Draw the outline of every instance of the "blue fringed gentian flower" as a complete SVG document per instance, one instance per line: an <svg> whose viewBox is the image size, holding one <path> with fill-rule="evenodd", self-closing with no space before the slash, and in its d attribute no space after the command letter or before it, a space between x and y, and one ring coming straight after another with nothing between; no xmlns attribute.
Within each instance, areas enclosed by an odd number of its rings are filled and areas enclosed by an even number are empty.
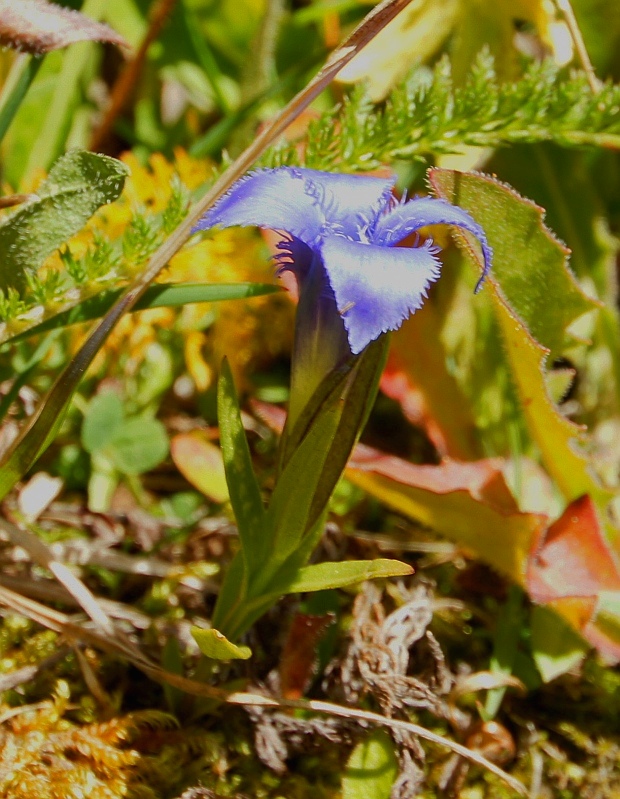
<svg viewBox="0 0 620 799"><path fill-rule="evenodd" d="M399 201L391 195L395 179L315 171L305 168L280 167L255 171L239 181L199 222L196 229L236 226L257 226L282 232L277 259L280 270L292 270L300 287L294 359L293 380L306 398L325 375L351 353L358 354L382 333L396 329L423 304L430 284L439 278L441 265L437 257L438 249L428 238L423 244L405 248L396 247L403 239L421 228L438 224L457 226L475 235L481 244L485 265L478 289L490 267L492 254L483 230L467 212L442 200L428 197Z"/></svg>

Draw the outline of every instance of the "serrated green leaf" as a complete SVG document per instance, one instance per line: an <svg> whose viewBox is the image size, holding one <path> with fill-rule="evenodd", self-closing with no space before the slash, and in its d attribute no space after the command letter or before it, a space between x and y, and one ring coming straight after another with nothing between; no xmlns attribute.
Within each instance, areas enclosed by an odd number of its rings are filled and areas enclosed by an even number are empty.
<svg viewBox="0 0 620 799"><path fill-rule="evenodd" d="M220 632L216 629L204 629L192 626L191 631L192 636L198 645L202 654L211 659L229 661L227 660L239 659L246 660L250 658L252 654L250 647L236 645L230 641Z"/></svg>
<svg viewBox="0 0 620 799"><path fill-rule="evenodd" d="M566 328L584 313L600 308L599 304L585 295L568 266L569 252L543 223L544 210L531 201L520 196L515 190L491 177L473 173L460 173L452 170L432 169L428 175L434 189L451 202L469 211L483 227L494 253L493 273L511 309L525 324L536 341L556 356L566 345Z"/></svg>
<svg viewBox="0 0 620 799"><path fill-rule="evenodd" d="M344 587L368 580L409 575L413 573L412 567L397 560L385 559L376 559L368 561L325 562L302 567L293 578L278 587L280 593L297 593L310 592Z"/></svg>
<svg viewBox="0 0 620 799"><path fill-rule="evenodd" d="M370 734L355 747L348 760L342 781L342 799L388 799L391 789L399 771L394 742L384 730L376 730Z"/></svg>
<svg viewBox="0 0 620 799"><path fill-rule="evenodd" d="M531 437L539 447L544 464L569 502L587 493L600 504L606 504L610 497L592 476L588 460L575 446L583 434L582 430L561 414L550 398L545 379L545 366L550 346L560 347L569 316L559 308L566 299L571 319L579 312L580 303L567 276L564 256L559 260L546 248L540 249L541 214L532 203L488 176L459 173L448 170L431 170L429 177L436 195L465 208L487 232L495 253L492 277L488 279L485 290L490 295L501 332L508 364ZM525 229L513 239L513 248L507 248L502 241L502 230L509 239L513 219L525 219L530 217L529 235ZM530 325L545 342L545 347L536 340L524 322ZM549 302L549 285L559 287L558 292ZM467 245L466 251L476 259L478 253ZM547 236L549 242L561 252L563 248ZM517 271L522 271L527 279L516 279ZM500 224L501 214L510 224ZM539 284L543 274L547 283ZM504 279L510 289L504 290ZM458 233L457 240L464 240Z"/></svg>
<svg viewBox="0 0 620 799"><path fill-rule="evenodd" d="M168 438L164 425L156 419L140 417L125 420L122 425L116 429L110 438L106 449L106 453L116 468L124 474L129 475L141 474L154 468L162 462L168 454L169 446Z"/></svg>
<svg viewBox="0 0 620 799"><path fill-rule="evenodd" d="M121 397L114 391L107 391L96 396L90 401L81 430L81 439L85 450L91 454L102 449L110 442L117 431L122 427L124 420L124 409Z"/></svg>
<svg viewBox="0 0 620 799"><path fill-rule="evenodd" d="M3 217L0 223L0 251L3 255L3 261L0 267L0 288L5 291L11 287L22 291L26 285L26 273L34 274L45 258L80 230L97 209L119 197L129 170L122 162L110 157L88 152L75 151L62 156L53 166L48 176L38 189L37 199L23 205L16 211Z"/></svg>

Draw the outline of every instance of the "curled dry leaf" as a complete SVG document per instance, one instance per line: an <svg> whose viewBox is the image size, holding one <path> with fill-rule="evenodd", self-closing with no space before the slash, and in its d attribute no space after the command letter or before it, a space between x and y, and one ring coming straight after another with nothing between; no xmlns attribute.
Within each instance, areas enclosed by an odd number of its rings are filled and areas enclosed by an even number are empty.
<svg viewBox="0 0 620 799"><path fill-rule="evenodd" d="M76 11L64 8L44 0L0 0L0 44L6 46L38 55L42 55L76 42L88 40L112 43L119 46L128 47L127 42L117 33L105 24L99 23Z"/></svg>

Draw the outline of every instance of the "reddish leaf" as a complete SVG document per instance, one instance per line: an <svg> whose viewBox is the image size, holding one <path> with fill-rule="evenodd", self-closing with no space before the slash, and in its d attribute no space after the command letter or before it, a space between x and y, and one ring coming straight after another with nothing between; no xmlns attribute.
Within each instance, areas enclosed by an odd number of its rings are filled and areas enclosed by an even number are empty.
<svg viewBox="0 0 620 799"><path fill-rule="evenodd" d="M112 43L121 46L128 46L125 40L108 26L97 22L76 11L58 6L43 0L0 0L0 44L6 46L39 55L64 47L75 42L89 40Z"/></svg>
<svg viewBox="0 0 620 799"><path fill-rule="evenodd" d="M297 699L303 696L309 685L316 668L316 648L318 642L327 628L333 622L333 613L319 616L298 613L293 618L281 658L279 670L282 696L288 699Z"/></svg>
<svg viewBox="0 0 620 799"><path fill-rule="evenodd" d="M535 543L529 560L527 574L528 590L533 600L540 603L545 603L564 597L594 597L604 590L620 590L620 573L618 565L603 535L593 502L589 496L584 496L569 504L561 517L548 528Z"/></svg>
<svg viewBox="0 0 620 799"><path fill-rule="evenodd" d="M220 448L209 440L208 434L204 431L196 430L191 432L178 434L170 441L170 450L172 459L181 473L189 482L210 499L218 503L225 502L229 496L224 469L222 455Z"/></svg>
<svg viewBox="0 0 620 799"><path fill-rule="evenodd" d="M518 511L518 507L504 480L502 472L503 458L484 459L473 462L461 462L446 458L439 466L413 464L398 457L386 454L364 445L357 445L349 464L350 468L373 472L411 486L438 494L446 494L456 491L465 490L475 499L493 504L496 508L510 513Z"/></svg>
<svg viewBox="0 0 620 799"><path fill-rule="evenodd" d="M357 446L346 473L350 480L387 505L426 525L473 552L481 559L520 584L524 584L527 556L533 543L540 535L540 528L545 526L547 517L540 514L520 512L503 478L501 459L489 459L468 463L447 460L438 466L416 465L362 446Z"/></svg>
<svg viewBox="0 0 620 799"><path fill-rule="evenodd" d="M620 660L620 567L603 534L593 501L588 495L571 502L560 518L543 533L532 549L527 570L527 588L533 600L551 607L569 621L607 661L616 662Z"/></svg>

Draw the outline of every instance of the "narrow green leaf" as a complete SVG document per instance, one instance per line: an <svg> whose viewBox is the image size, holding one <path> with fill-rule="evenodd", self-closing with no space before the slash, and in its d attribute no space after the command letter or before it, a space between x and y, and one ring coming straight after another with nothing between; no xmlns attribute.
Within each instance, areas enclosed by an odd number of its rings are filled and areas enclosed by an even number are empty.
<svg viewBox="0 0 620 799"><path fill-rule="evenodd" d="M76 42L63 53L62 66L55 81L54 93L48 105L39 111L39 117L44 116L43 123L30 148L28 159L22 177L28 178L38 169L47 170L56 157L62 152L73 120L73 116L81 98L80 83L99 45L92 41ZM109 0L84 0L80 7L80 12L94 20L101 19Z"/></svg>
<svg viewBox="0 0 620 799"><path fill-rule="evenodd" d="M391 789L399 771L394 742L384 730L375 730L357 744L350 756L342 780L342 799L389 799Z"/></svg>
<svg viewBox="0 0 620 799"><path fill-rule="evenodd" d="M0 401L0 421L5 417L22 387L27 383L39 364L47 355L58 337L56 333L43 338L26 363L20 369L15 376L10 389L4 395Z"/></svg>
<svg viewBox="0 0 620 799"><path fill-rule="evenodd" d="M269 572L262 572L258 585L262 588L267 583L279 567L298 547L304 535L311 528L310 514L328 455L333 444L340 420L341 408L337 402L331 402L323 409L305 437L291 456L286 467L278 479L269 506L266 517L266 527L270 532L272 551L269 561Z"/></svg>
<svg viewBox="0 0 620 799"><path fill-rule="evenodd" d="M212 619L212 625L232 640L238 636L235 627L242 615L241 608L245 605L247 597L247 571L242 552L238 551L230 562L218 595Z"/></svg>
<svg viewBox="0 0 620 799"><path fill-rule="evenodd" d="M218 419L220 430L220 440L230 497L238 527L243 556L249 574L260 565L266 552L265 541L265 513L259 487L253 470L250 452L242 423L238 400L230 367L227 360L223 360L218 386Z"/></svg>
<svg viewBox="0 0 620 799"><path fill-rule="evenodd" d="M4 216L0 224L0 251L4 255L0 270L0 288L6 291L10 287L23 290L26 284L26 273L34 274L45 258L80 230L98 208L118 198L129 170L123 163L110 157L88 152L75 151L62 156L53 166L47 178L40 186L37 193L38 199L24 204L12 213Z"/></svg>
<svg viewBox="0 0 620 799"><path fill-rule="evenodd" d="M250 647L236 645L230 641L220 632L216 629L204 629L196 627L192 627L191 632L192 636L198 645L203 655L212 659L228 661L228 660L239 659L245 660L250 658L252 654Z"/></svg>
<svg viewBox="0 0 620 799"><path fill-rule="evenodd" d="M0 142L2 141L31 84L43 62L43 58L36 58L28 54L23 54L15 60L0 94Z"/></svg>
<svg viewBox="0 0 620 799"><path fill-rule="evenodd" d="M294 577L279 587L279 593L286 594L310 592L344 587L368 580L409 575L413 573L412 567L400 561L388 559L377 559L368 561L327 562L306 566L300 569Z"/></svg>
<svg viewBox="0 0 620 799"><path fill-rule="evenodd" d="M149 286L144 294L131 310L131 312L161 307L175 307L193 303L222 301L238 299L247 299L281 291L280 287L271 284L255 283L212 284L194 283L160 283ZM71 308L61 312L32 327L6 339L4 343L13 343L52 330L100 318L109 310L125 289L120 288L103 291L80 302Z"/></svg>
<svg viewBox="0 0 620 799"><path fill-rule="evenodd" d="M356 360L350 372L343 375L343 379L327 380L328 392L321 385L318 390L323 398L323 407L314 409L315 416L303 438L290 456L286 467L278 479L267 513L268 530L273 530L274 550L269 562L271 575L297 549L302 539L319 519L344 469L373 403L389 340L383 335L378 341L372 343ZM268 575L264 573L260 585L264 586ZM298 422L305 424L305 410ZM300 474L305 476L299 481Z"/></svg>
<svg viewBox="0 0 620 799"><path fill-rule="evenodd" d="M297 551L290 560L280 569L280 573L268 583L261 594L254 593L249 597L245 594L237 573L236 579L228 579L232 568L227 575L224 586L227 591L227 602L221 602L219 597L213 623L220 631L225 630L227 637L234 640L248 630L255 621L259 618L285 594L319 591L326 589L346 587L369 579L384 578L409 575L414 571L411 567L399 561L384 559L364 561L329 562L298 568L295 564ZM225 603L229 609L227 613L223 610L218 615L218 608L223 607ZM240 558L235 558L233 564L240 562Z"/></svg>
<svg viewBox="0 0 620 799"><path fill-rule="evenodd" d="M389 335L384 334L377 340L371 343L358 358L353 373L349 379L340 409L340 418L333 442L318 482L309 516L309 525L313 525L327 504L340 478L371 411L376 397L380 377L384 367L389 345Z"/></svg>

